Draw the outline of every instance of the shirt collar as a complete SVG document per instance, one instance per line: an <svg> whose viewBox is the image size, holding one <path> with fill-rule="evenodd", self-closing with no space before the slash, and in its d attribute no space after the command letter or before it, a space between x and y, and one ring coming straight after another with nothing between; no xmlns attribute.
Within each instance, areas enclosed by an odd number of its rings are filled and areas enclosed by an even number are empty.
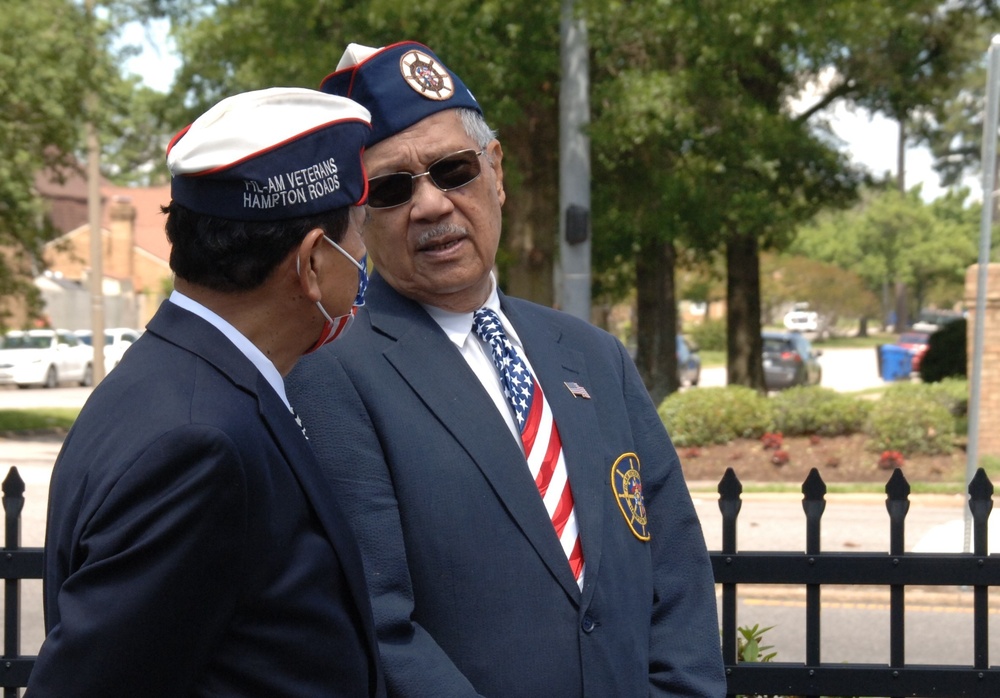
<svg viewBox="0 0 1000 698"><path fill-rule="evenodd" d="M226 336L246 358L252 362L286 405L290 407L285 391L282 377L272 362L248 339L243 335L230 323L210 309L174 289L169 298L170 302L195 314L211 324Z"/></svg>
<svg viewBox="0 0 1000 698"><path fill-rule="evenodd" d="M458 347L462 347L472 331L474 311L460 313L450 312L434 306L422 304L424 308L443 330L451 341ZM501 311L495 276L490 272L491 290L486 302L481 306L495 311L503 320L505 319Z"/></svg>

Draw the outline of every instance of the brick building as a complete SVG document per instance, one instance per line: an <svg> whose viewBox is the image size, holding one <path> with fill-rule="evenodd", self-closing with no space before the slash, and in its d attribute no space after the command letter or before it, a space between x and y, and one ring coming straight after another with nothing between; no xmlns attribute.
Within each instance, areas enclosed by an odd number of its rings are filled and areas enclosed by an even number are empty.
<svg viewBox="0 0 1000 698"><path fill-rule="evenodd" d="M172 276L169 267L169 245L164 230L165 217L159 207L170 202L170 187L126 188L103 182L100 188L102 207L102 260L105 326L143 327L172 288ZM60 235L45 245L43 252L45 270L35 280L45 302L45 312L50 325L70 329L91 328L90 274L91 233L88 221L86 180L80 176L73 176L60 183L39 176L35 184L47 204L48 219ZM19 314L15 311L9 324L16 326ZM22 310L19 321L24 323Z"/></svg>

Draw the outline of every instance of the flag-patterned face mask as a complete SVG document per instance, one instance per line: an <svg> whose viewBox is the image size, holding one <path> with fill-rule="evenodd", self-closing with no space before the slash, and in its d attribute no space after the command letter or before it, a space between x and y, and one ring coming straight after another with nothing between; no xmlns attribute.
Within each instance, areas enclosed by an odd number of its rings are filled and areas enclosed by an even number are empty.
<svg viewBox="0 0 1000 698"><path fill-rule="evenodd" d="M353 322L358 309L364 305L365 292L368 284L367 263L367 252L360 261L355 259L339 245L326 235L322 236L358 268L358 290L349 312L333 319L318 300L316 304L325 319L324 325L316 342L304 355L309 354L332 342L344 334ZM299 270L297 260L297 272Z"/></svg>

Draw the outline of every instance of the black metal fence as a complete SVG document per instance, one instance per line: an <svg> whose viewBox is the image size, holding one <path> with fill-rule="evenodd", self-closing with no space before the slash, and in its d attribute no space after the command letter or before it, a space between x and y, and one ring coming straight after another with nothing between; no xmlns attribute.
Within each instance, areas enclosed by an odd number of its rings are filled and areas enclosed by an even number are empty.
<svg viewBox="0 0 1000 698"><path fill-rule="evenodd" d="M18 688L26 686L35 658L34 656L21 656L20 651L21 591L19 582L23 579L41 579L43 571L42 548L21 548L21 515L24 504L25 483L15 467L11 467L2 484L2 503L5 514L5 541L2 553L2 576L4 580L4 635L3 656L0 660L0 684L3 688L4 698L18 698Z"/></svg>
<svg viewBox="0 0 1000 698"><path fill-rule="evenodd" d="M909 508L910 486L900 470L895 470L886 485L886 504L890 521L889 551L880 553L822 552L820 544L821 519L825 508L826 485L814 468L802 485L806 532L806 552L738 552L736 526L741 506L742 485L731 468L719 482L719 504L722 515L722 550L711 554L716 582L722 585L722 641L729 695L893 697L901 696L1000 698L1000 668L989 666L988 588L1000 585L1000 557L988 554L988 524L994 488L981 468L968 486L974 543L970 553L908 553L903 550L905 516ZM905 618L904 588L915 585L970 587L973 594L973 663L968 666L907 664L904 636ZM825 663L821 660L820 623L822 585L875 585L889 588L889 664ZM805 663L769 662L738 662L737 588L749 584L804 585L806 590L805 629L806 640Z"/></svg>
<svg viewBox="0 0 1000 698"><path fill-rule="evenodd" d="M992 507L993 485L980 469L968 487L973 530L972 553L908 553L903 550L905 516L909 508L910 486L900 470L894 471L886 486L890 533L888 553L823 552L820 545L821 519L825 509L826 484L814 469L802 485L807 538L806 552L738 552L736 526L741 506L742 485L731 468L719 482L719 504L722 515L722 551L710 553L716 581L722 588L722 645L730 695L761 696L949 697L1000 698L1000 668L989 666L988 594L990 586L1000 586L1000 557L988 554L988 520ZM822 663L819 627L822 585L885 585L890 591L890 664ZM907 664L904 638L905 616L904 588L913 585L970 587L974 596L974 662L967 666ZM738 663L737 589L740 585L804 585L806 589L806 662ZM17 698L18 688L25 686L36 657L20 655L20 580L42 578L42 548L22 548L20 524L25 485L14 466L2 483L6 541L2 553L4 586L4 643L0 677L4 698Z"/></svg>

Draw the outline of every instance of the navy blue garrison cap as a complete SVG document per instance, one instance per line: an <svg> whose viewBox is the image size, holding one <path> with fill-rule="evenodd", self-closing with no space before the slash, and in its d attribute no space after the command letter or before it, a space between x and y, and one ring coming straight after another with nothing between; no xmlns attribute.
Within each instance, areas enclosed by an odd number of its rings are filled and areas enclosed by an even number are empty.
<svg viewBox="0 0 1000 698"><path fill-rule="evenodd" d="M466 108L482 113L482 109L471 92L457 76L425 45L410 40L378 49L351 43L346 49L335 71L324 79L320 88L323 92L352 98L371 112L373 129L366 144L370 146L398 133L428 116L445 109Z"/></svg>
<svg viewBox="0 0 1000 698"><path fill-rule="evenodd" d="M370 115L367 109L348 99L304 88L271 88L234 95L219 102L174 137L167 148L167 161L171 174L171 197L177 203L199 214L240 221L276 221L312 215L343 207L365 203L367 196L367 179L361 155L370 131Z"/></svg>

